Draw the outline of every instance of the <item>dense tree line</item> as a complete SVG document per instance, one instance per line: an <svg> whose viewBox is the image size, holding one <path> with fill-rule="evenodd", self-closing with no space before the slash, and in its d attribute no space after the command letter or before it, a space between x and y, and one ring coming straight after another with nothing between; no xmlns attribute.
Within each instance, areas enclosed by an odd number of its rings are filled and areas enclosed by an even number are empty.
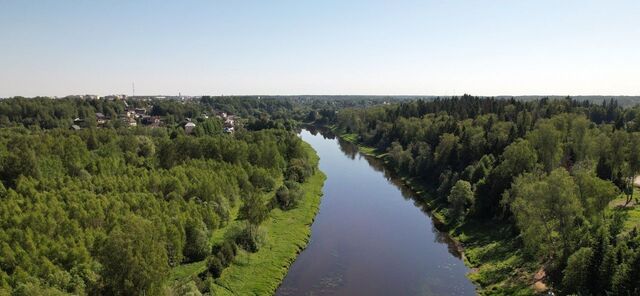
<svg viewBox="0 0 640 296"><path fill-rule="evenodd" d="M73 122L74 118L80 118L85 119L90 122L95 126L95 113L98 112L117 119L117 115L123 112L125 108L123 101L93 100L68 99L32 98L14 97L16 98L0 100L0 127L22 126L29 127L38 127L43 129L62 128L68 128Z"/></svg>
<svg viewBox="0 0 640 296"><path fill-rule="evenodd" d="M610 202L621 194L627 197L620 207L633 205L633 179L640 171L639 107L623 109L613 100L595 104L570 99L523 101L475 97L466 95L461 97L441 98L430 101L419 100L390 105L339 110L333 122L342 133L356 133L360 142L384 152L388 164L401 174L413 177L430 186L446 209L447 223L452 226L476 220L490 220L514 225L529 257L543 265L555 287L563 293L633 295L640 293L640 237L637 229L623 229L624 211L611 207Z"/></svg>
<svg viewBox="0 0 640 296"><path fill-rule="evenodd" d="M355 96L351 97L333 96L203 96L200 101L203 105L232 114L236 114L247 118L247 128L251 130L258 130L266 128L293 129L300 123L327 124L336 120L337 111L346 108L363 108L378 105L392 101L399 101L401 98L387 97L367 97Z"/></svg>
<svg viewBox="0 0 640 296"><path fill-rule="evenodd" d="M301 182L315 170L309 162L301 140L293 133L281 129L241 130L232 135L220 133L220 122L214 119L190 136L184 135L181 126L158 128L90 128L69 131L68 125L74 117L114 108L117 114L122 102L14 98L0 103L2 117L0 135L0 294L29 295L79 294L84 295L155 295L167 293L167 277L170 268L192 261L221 261L218 271L230 264L239 246L253 252L260 246L256 236L259 225L273 207L279 204L288 209L295 205L297 182ZM211 236L233 218L233 209L239 209L241 219L246 220L246 227L237 237L219 246L211 246ZM204 106L189 107L176 102L153 106L153 112L178 119L207 110ZM290 192L286 199L281 195L284 187ZM275 185L284 182L279 191Z"/></svg>

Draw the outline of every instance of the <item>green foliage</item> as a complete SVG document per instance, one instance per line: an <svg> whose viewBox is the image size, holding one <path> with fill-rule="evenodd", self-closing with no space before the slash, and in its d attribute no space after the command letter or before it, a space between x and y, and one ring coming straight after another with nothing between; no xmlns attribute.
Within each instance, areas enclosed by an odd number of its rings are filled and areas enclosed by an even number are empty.
<svg viewBox="0 0 640 296"><path fill-rule="evenodd" d="M295 208L300 202L303 197L304 193L301 189L300 185L297 182L287 181L276 192L275 196L275 200L279 207L283 210L289 210Z"/></svg>
<svg viewBox="0 0 640 296"><path fill-rule="evenodd" d="M235 239L236 243L245 250L253 253L258 251L260 247L262 239L261 235L259 232L258 226L253 224L247 224L245 228L239 233Z"/></svg>
<svg viewBox="0 0 640 296"><path fill-rule="evenodd" d="M290 162L288 167L285 173L285 177L289 180L294 181L301 183L305 182L307 178L311 176L314 172L313 168L306 160L299 158L293 158Z"/></svg>
<svg viewBox="0 0 640 296"><path fill-rule="evenodd" d="M250 253L239 250L235 262L225 269L220 278L216 280L217 285L213 291L227 296L229 290L239 295L248 295L252 294L265 295L273 294L287 273L289 265L293 263L296 257L302 250L308 242L311 231L310 226L318 210L322 193L322 185L326 177L318 171L300 186L304 196L296 208L286 211L275 209L271 212L269 219L265 220L261 226L262 229L268 229L267 238L262 242L262 246L256 253ZM313 152L309 147L309 153Z"/></svg>
<svg viewBox="0 0 640 296"><path fill-rule="evenodd" d="M336 131L360 145L375 148L375 154L385 159L385 163L402 176L418 184L436 198L428 203L438 217L448 212L448 225L454 232L476 223L491 223L513 229L501 239L511 241L512 249L523 248L527 251L504 260L499 267L492 259L478 259L488 267L479 266L481 275L472 276L481 280L481 286L505 289L488 293L507 294L520 293L520 289L511 287L514 282L524 286L533 275L509 282L510 276L502 273L515 272L525 265L528 273L545 266L548 277L545 281L563 292L599 295L607 293L626 295L634 289L626 279L634 276L631 267L637 245L624 229L632 229L630 222L638 206L633 204L633 181L640 168L639 106L623 109L613 100L606 100L599 104L568 99L560 100L545 99L529 101L464 96L459 97L414 100L382 106L340 109L333 122ZM464 244L474 251L478 237ZM621 191L626 196L622 203L615 199ZM611 210L612 205L623 207Z"/></svg>
<svg viewBox="0 0 640 296"><path fill-rule="evenodd" d="M626 258L617 269L612 279L612 291L618 295L637 295L640 291L640 252L637 245L638 241L637 236L635 250L631 249L623 249L626 253Z"/></svg>
<svg viewBox="0 0 640 296"><path fill-rule="evenodd" d="M240 218L246 219L249 224L256 226L258 225L267 218L268 212L267 207L259 194L251 193L245 197L244 203L240 210Z"/></svg>
<svg viewBox="0 0 640 296"><path fill-rule="evenodd" d="M170 126L169 121L180 122L185 116L194 117L202 113L202 106L172 102L161 103L152 111L162 116L167 127L111 128L107 125L97 129L88 122L81 130L68 130L74 118L79 117L89 121L96 112L119 113L125 110L116 104L75 100L35 100L12 99L0 101L0 109L7 110L9 118L0 130L0 218L0 291L31 295L65 293L82 295L109 294L121 295L142 294L161 294L165 289L168 268L209 257L211 237L216 235L219 228L230 223L238 209L244 205L244 196L258 195L256 188L267 192L275 187L275 181L284 179L284 173L293 158L306 163L309 155L301 152L303 142L292 133L284 130L238 131L233 136L209 131L198 136L184 136L179 126ZM13 111L14 106L29 106L34 113L49 112L47 108L74 108L70 111L53 112L54 120L33 120L33 114ZM263 203L253 203L259 211L251 211L252 223L260 224L270 212ZM232 259L234 245L220 250L228 265ZM260 232L255 229L255 243L260 241Z"/></svg>
<svg viewBox="0 0 640 296"><path fill-rule="evenodd" d="M598 178L593 171L587 168L575 166L572 173L574 177L575 182L578 187L578 195L585 210L585 214L593 219L595 219L603 216L608 205L619 193L618 189L612 182Z"/></svg>
<svg viewBox="0 0 640 296"><path fill-rule="evenodd" d="M511 208L514 214L517 225L522 233L525 244L532 252L545 258L565 257L572 249L572 240L577 233L575 222L582 218L583 209L576 194L576 185L567 171L561 167L552 171L549 175L527 174L516 179L512 187L512 199Z"/></svg>
<svg viewBox="0 0 640 296"><path fill-rule="evenodd" d="M588 247L584 247L572 254L567 261L567 267L565 268L563 274L562 285L566 287L565 292L572 293L586 294L589 290L589 272L590 264L593 258L593 250Z"/></svg>
<svg viewBox="0 0 640 296"><path fill-rule="evenodd" d="M528 139L536 150L538 154L538 158L542 164L543 168L546 172L550 172L559 164L563 151L562 152L561 138L562 134L553 126L551 122L543 121L536 126L538 127L528 134Z"/></svg>
<svg viewBox="0 0 640 296"><path fill-rule="evenodd" d="M249 179L254 188L256 188L264 192L268 192L273 190L275 185L275 181L270 175L268 171L262 168L257 168L251 172Z"/></svg>
<svg viewBox="0 0 640 296"><path fill-rule="evenodd" d="M184 248L184 255L186 259L190 262L203 260L209 254L210 250L209 241L208 236L209 238L208 232L205 225L202 221L194 220L190 220L187 224L185 229L186 241Z"/></svg>
<svg viewBox="0 0 640 296"><path fill-rule="evenodd" d="M154 294L159 292L162 282L168 272L167 256L164 248L163 239L160 232L153 226L152 222L134 215L125 216L123 222L109 233L100 252L99 260L103 267L101 272L106 294L123 295L131 295Z"/></svg>
<svg viewBox="0 0 640 296"><path fill-rule="evenodd" d="M219 278L222 273L222 272L225 267L217 256L213 255L207 258L206 267L207 265L207 271L215 278Z"/></svg>
<svg viewBox="0 0 640 296"><path fill-rule="evenodd" d="M452 188L450 193L447 198L450 208L450 216L452 220L458 220L462 219L465 215L467 210L473 203L473 198L474 194L472 190L471 185L469 182L462 180L458 180Z"/></svg>
<svg viewBox="0 0 640 296"><path fill-rule="evenodd" d="M223 129L223 124L221 120L217 118L208 118L210 119L205 119L199 122L196 126L193 132L194 135L199 137L206 136L217 135L222 133Z"/></svg>

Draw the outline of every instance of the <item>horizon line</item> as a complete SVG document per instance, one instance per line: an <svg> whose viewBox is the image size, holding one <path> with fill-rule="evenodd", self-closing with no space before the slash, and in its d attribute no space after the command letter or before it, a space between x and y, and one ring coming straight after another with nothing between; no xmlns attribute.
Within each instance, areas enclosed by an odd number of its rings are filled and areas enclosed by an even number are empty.
<svg viewBox="0 0 640 296"><path fill-rule="evenodd" d="M437 95L431 94L202 94L198 95L188 94L173 95L165 94L137 94L132 96L124 93L114 93L101 95L89 93L83 94L51 95L43 95L25 96L21 95L3 96L0 98L7 99L19 97L26 98L46 97L55 98L62 98L74 96L95 96L99 97L114 96L139 97L201 97L205 96L218 97L258 97L262 96L269 97L284 97L307 96L340 96L393 97L458 97L468 95L478 97L640 97L640 94L630 95L632 94L545 94L519 94L479 95L470 93Z"/></svg>

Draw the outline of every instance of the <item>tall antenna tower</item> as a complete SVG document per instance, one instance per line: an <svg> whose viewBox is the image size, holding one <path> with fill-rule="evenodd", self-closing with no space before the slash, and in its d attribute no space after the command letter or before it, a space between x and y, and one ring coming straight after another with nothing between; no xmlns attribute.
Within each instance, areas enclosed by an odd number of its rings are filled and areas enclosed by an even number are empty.
<svg viewBox="0 0 640 296"><path fill-rule="evenodd" d="M132 82L132 97L136 96L135 95L135 84L136 83Z"/></svg>

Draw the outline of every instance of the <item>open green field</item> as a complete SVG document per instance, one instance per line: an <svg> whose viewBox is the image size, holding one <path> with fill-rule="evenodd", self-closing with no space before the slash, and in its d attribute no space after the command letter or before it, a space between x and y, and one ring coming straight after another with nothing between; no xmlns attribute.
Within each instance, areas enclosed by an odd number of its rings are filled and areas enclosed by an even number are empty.
<svg viewBox="0 0 640 296"><path fill-rule="evenodd" d="M295 209L284 211L277 208L271 211L268 219L261 224L260 231L265 233L265 240L257 253L251 253L240 250L233 263L223 271L220 277L214 280L215 284L211 287L213 295L272 295L286 274L289 267L302 249L306 248L311 232L311 225L319 208L322 193L322 189L326 176L317 169L315 174L301 186L306 196ZM189 282L206 268L204 261L181 265L173 269L171 275L171 280L175 286ZM244 221L234 220L222 229L217 230L212 239L213 243L224 241L225 236L238 232ZM313 155L314 165L317 165L318 158L313 149L305 143L308 153ZM231 214L237 216L237 207Z"/></svg>

